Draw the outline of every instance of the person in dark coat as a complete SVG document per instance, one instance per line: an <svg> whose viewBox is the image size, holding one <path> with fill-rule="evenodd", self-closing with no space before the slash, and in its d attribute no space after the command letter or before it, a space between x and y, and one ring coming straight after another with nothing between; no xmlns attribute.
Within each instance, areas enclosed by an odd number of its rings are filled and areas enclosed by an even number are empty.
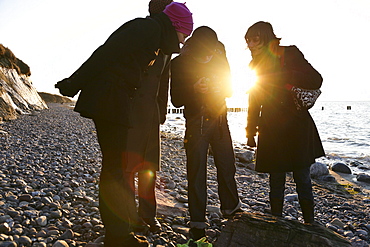
<svg viewBox="0 0 370 247"><path fill-rule="evenodd" d="M218 192L221 204L221 212L226 216L230 216L241 208L234 176L236 171L234 153L227 120L227 111L225 97L231 97L230 70L223 44L219 42L215 31L205 25L194 30L192 37L188 39L180 54L171 61L171 101L175 107L184 106L184 116L186 120L186 131L184 141L187 159L188 194L190 218L190 237L196 240L205 236L206 220L207 188L207 157L209 146L211 146L217 170Z"/></svg>
<svg viewBox="0 0 370 247"><path fill-rule="evenodd" d="M160 124L164 123L166 119L169 84L169 64L171 56L160 51L154 64L148 69L147 73L132 100L132 108L130 116L131 126L128 131L127 147L128 159L128 166L140 168L138 172L138 191L139 203L138 212L141 222L137 222L138 227L134 230L143 231L148 223L150 232L156 232L160 231L161 226L156 217L156 199L155 195L156 173L160 168ZM172 0L151 0L149 3L149 11L150 16L159 15Z"/></svg>
<svg viewBox="0 0 370 247"><path fill-rule="evenodd" d="M291 92L287 89L288 85L309 89L320 89L323 80L320 74L310 65L301 52L296 46L280 47L280 38L276 37L270 23L260 21L251 26L246 33L245 38L252 55L250 66L255 72L258 79L256 84L250 92L246 132L247 138L247 146L256 147L255 137L258 132L258 142L256 153L256 171L269 173L270 187L270 200L272 215L282 216L283 207L286 172L293 172L304 220L307 223L314 223L314 201L310 176L310 166L314 163L315 159L325 155L317 129L311 116L307 109L297 110Z"/></svg>
<svg viewBox="0 0 370 247"><path fill-rule="evenodd" d="M90 56L72 76L57 83L55 87L59 88L61 94L72 97L80 91L75 110L85 117L93 119L96 127L98 140L103 156L99 187L99 207L102 219L105 226L105 247L130 246L148 246L148 242L138 238L131 233L133 226L139 221L135 201L135 192L134 177L137 172L142 170L143 166L132 166L133 162L128 162L128 144L129 128L136 123L135 119L131 120L135 102L143 85L150 82L147 76L154 76L149 71L162 51L166 55L179 52L179 43L183 43L186 37L191 34L193 27L192 14L185 4L174 2L167 6L162 13L145 18L137 18L122 25ZM159 76L162 71L160 69L155 72ZM149 120L154 121L154 114Z"/></svg>

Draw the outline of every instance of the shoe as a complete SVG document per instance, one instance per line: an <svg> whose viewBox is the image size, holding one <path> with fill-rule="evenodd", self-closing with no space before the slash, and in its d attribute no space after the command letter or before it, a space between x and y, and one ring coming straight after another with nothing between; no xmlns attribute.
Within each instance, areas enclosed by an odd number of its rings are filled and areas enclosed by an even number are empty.
<svg viewBox="0 0 370 247"><path fill-rule="evenodd" d="M284 200L281 198L270 198L271 214L274 216L278 217L282 217L283 207Z"/></svg>
<svg viewBox="0 0 370 247"><path fill-rule="evenodd" d="M149 247L149 243L146 239L145 237L141 236L135 236L134 234L130 234L128 238L124 241L123 245L121 245L119 246L126 247Z"/></svg>
<svg viewBox="0 0 370 247"><path fill-rule="evenodd" d="M195 241L192 239L188 240L188 242L184 244L177 244L177 247L210 247L214 246L212 244L207 242L206 237L204 237L198 240L199 241Z"/></svg>
<svg viewBox="0 0 370 247"><path fill-rule="evenodd" d="M230 214L226 213L226 211L223 211L222 213L224 218L229 219L233 218L236 214L241 213L242 213L245 211L240 208L239 208L237 209Z"/></svg>
<svg viewBox="0 0 370 247"><path fill-rule="evenodd" d="M190 227L189 233L189 237L195 241L200 239L204 237L205 237L205 229L191 228Z"/></svg>
<svg viewBox="0 0 370 247"><path fill-rule="evenodd" d="M301 208L304 220L305 223L312 224L315 222L314 219L314 202L313 200L301 199L299 201Z"/></svg>
<svg viewBox="0 0 370 247"><path fill-rule="evenodd" d="M143 221L147 224L149 225L149 231L153 233L157 233L160 232L161 228L161 224L160 223L157 219L156 217L153 217L149 218L143 218Z"/></svg>

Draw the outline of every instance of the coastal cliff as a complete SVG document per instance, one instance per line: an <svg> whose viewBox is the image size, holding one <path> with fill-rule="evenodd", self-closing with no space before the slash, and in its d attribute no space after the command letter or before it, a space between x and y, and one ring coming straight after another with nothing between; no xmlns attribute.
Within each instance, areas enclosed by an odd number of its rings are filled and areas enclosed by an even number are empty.
<svg viewBox="0 0 370 247"><path fill-rule="evenodd" d="M31 72L29 66L15 56L11 50L1 44L0 45L0 120L9 120L16 119L19 114L28 114L32 112L49 108L41 97L33 85L30 78Z"/></svg>

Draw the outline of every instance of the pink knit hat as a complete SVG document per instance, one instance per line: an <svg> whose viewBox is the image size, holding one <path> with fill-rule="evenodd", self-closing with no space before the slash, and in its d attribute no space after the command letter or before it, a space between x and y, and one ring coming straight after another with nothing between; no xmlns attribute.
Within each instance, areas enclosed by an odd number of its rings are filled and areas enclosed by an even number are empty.
<svg viewBox="0 0 370 247"><path fill-rule="evenodd" d="M174 26L176 31L183 33L189 36L192 33L193 29L193 23L192 14L189 10L185 5L186 4L175 2L170 3L172 4L167 5L163 12L164 13L168 16L171 21L173 26Z"/></svg>

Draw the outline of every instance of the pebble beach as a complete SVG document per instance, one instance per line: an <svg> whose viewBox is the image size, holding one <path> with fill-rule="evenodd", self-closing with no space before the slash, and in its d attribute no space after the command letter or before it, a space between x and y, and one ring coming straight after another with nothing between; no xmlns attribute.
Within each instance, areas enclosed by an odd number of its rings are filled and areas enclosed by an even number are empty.
<svg viewBox="0 0 370 247"><path fill-rule="evenodd" d="M93 247L102 246L104 227L101 221L98 208L98 184L101 165L101 155L93 122L89 119L80 117L70 105L49 103L49 109L22 116L15 120L0 123L0 247L16 247L20 246L43 247ZM334 181L313 180L315 203L315 221L347 238L356 247L370 247L370 192L369 187L347 181L345 176L333 172ZM158 173L157 189L165 200L175 202L182 214L167 213L162 210L158 217L162 225L162 232L155 234L147 233L146 237L152 246L167 246L171 247L188 242L188 223L187 202L186 159L181 136L168 132L161 132L162 154L161 169ZM237 155L237 170L236 177L242 209L247 212L264 214L268 213L269 206L268 199L268 175L253 171L251 164L242 160L241 155ZM209 226L206 234L210 242L214 243L228 220L223 219L219 211L219 202L217 192L216 172L212 156L209 156L208 172L208 201L207 214ZM293 179L288 175L284 211L285 218L303 222ZM234 152L242 154L248 151L239 147Z"/></svg>

